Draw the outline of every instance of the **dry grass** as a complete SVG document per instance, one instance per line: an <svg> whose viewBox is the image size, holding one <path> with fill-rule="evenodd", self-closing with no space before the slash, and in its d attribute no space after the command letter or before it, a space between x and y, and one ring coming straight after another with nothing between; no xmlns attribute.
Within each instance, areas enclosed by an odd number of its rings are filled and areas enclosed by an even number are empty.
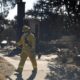
<svg viewBox="0 0 80 80"><path fill-rule="evenodd" d="M14 71L15 70L14 66L5 60L4 58L0 57L0 80L5 80L5 79L6 76L10 76Z"/></svg>
<svg viewBox="0 0 80 80"><path fill-rule="evenodd" d="M4 75L0 73L0 80L6 80L5 76Z"/></svg>

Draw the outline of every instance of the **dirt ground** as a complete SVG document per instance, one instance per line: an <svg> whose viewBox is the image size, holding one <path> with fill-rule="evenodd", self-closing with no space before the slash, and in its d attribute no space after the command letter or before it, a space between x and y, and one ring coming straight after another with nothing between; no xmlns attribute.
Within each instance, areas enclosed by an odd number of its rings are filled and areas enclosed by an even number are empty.
<svg viewBox="0 0 80 80"><path fill-rule="evenodd" d="M11 57L0 55L1 56L0 59L0 63L1 65L3 61L3 63L5 62L9 65L9 69L7 68L6 72L8 71L9 78L6 79L9 80L80 80L80 66L76 66L75 64L61 64L57 62L55 58L57 58L57 55L49 55L45 56L43 55L39 61L37 57L36 56L38 66L38 70L36 74L35 72L33 75L32 71L33 67L32 69L32 65L29 59L29 58L26 60L23 71L22 76L19 76L15 75L16 73L14 69L15 68L16 69L17 69L20 59L20 57L19 56ZM4 79L0 79L1 80L6 80ZM4 77L3 74L2 77ZM6 64L5 66L7 66ZM13 67L14 65L14 68Z"/></svg>
<svg viewBox="0 0 80 80"><path fill-rule="evenodd" d="M38 70L34 77L34 79L31 79L30 75L31 77L31 73L33 76L32 72L32 68L33 70L32 65L30 61L29 58L26 60L25 64L22 75L23 78L23 80L27 80L25 79L32 80L47 80L45 79L47 74L48 72L49 74L50 69L49 71L48 64L51 59L52 58L57 56L46 55L48 56L42 56L40 60L38 60L37 56L36 58L37 60ZM2 58L4 62L2 63L4 63L5 61L10 63L7 65L11 65L10 64L14 66L15 69L17 69L20 59L20 57L19 56L11 57L6 56L2 55L0 55L1 56L1 60ZM8 68L11 70L8 70L8 74L9 73L12 75L7 74L9 75L9 78L6 79L8 80L12 79L10 80L16 80L18 78L20 78L15 75L16 71L15 73L14 69L12 69ZM11 72L13 73L10 73L9 71L12 70ZM18 79L18 80L22 80L22 79ZM6 64L5 66L7 66ZM51 56L51 57L50 58L50 56ZM0 62L0 64L1 64L1 63ZM5 69L6 71L6 68Z"/></svg>

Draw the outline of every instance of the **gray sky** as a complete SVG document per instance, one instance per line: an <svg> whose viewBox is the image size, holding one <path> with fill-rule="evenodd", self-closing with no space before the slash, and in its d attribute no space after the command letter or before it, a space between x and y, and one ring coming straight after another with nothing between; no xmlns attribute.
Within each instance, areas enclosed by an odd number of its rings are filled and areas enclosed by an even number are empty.
<svg viewBox="0 0 80 80"><path fill-rule="evenodd" d="M26 2L25 7L25 11L26 11L33 8L34 3L35 3L39 0L24 0L22 1ZM10 10L8 15L7 19L11 20L15 18L13 17L17 15L17 5L13 8L15 9Z"/></svg>

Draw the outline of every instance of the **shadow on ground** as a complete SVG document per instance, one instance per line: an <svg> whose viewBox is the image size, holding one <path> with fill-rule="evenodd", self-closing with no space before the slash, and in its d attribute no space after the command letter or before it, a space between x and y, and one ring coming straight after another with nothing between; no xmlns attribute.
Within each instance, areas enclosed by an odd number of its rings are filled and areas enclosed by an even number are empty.
<svg viewBox="0 0 80 80"><path fill-rule="evenodd" d="M37 72L38 71L33 71L32 73L27 80L34 80L36 76Z"/></svg>
<svg viewBox="0 0 80 80"><path fill-rule="evenodd" d="M25 80L33 80L34 80L36 76L37 72L38 71L33 71L31 75L30 75L28 79ZM21 74L17 73L18 74L15 74L17 78L15 79L18 80L23 80L25 79L23 79Z"/></svg>
<svg viewBox="0 0 80 80"><path fill-rule="evenodd" d="M17 76L16 80L25 80L21 77L23 76L19 74L15 75Z"/></svg>

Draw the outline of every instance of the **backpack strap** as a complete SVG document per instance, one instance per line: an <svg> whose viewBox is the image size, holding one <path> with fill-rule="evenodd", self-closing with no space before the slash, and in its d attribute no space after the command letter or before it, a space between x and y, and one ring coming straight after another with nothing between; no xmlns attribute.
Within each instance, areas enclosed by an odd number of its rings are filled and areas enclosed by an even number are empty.
<svg viewBox="0 0 80 80"><path fill-rule="evenodd" d="M25 44L28 44L31 48L32 46L28 39L26 38L28 37L24 37L25 41Z"/></svg>

